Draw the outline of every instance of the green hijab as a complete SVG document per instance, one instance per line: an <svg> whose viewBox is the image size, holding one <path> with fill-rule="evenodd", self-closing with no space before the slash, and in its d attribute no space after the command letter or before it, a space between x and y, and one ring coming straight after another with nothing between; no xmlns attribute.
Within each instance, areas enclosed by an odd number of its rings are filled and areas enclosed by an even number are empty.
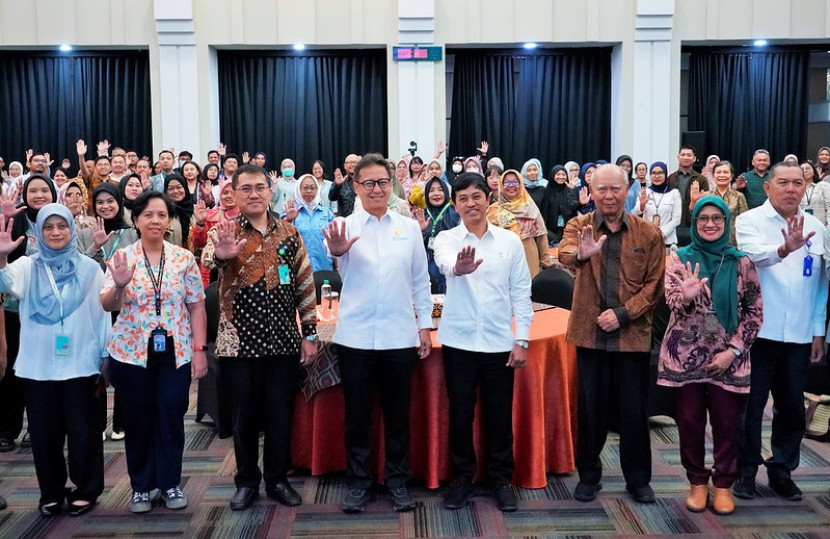
<svg viewBox="0 0 830 539"><path fill-rule="evenodd" d="M730 336L735 333L738 323L738 296L737 287L738 259L746 255L729 244L731 216L727 205L721 198L709 195L702 198L695 204L692 213L691 237L692 241L690 245L677 250L677 254L683 263L690 262L692 267L699 263L699 278L709 278L708 284L712 294L713 303L718 319ZM718 240L706 241L699 236L696 223L697 218L702 209L708 205L716 206L724 215L724 232Z"/></svg>

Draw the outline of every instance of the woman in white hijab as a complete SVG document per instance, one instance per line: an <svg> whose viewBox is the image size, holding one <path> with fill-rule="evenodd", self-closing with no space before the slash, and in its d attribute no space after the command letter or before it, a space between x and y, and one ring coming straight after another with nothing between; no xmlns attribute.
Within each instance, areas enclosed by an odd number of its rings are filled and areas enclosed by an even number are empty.
<svg viewBox="0 0 830 539"><path fill-rule="evenodd" d="M333 270L333 260L328 256L323 242L324 238L322 230L328 228L329 223L335 219L331 210L321 204L319 185L312 174L305 174L296 182L293 197L287 201L281 217L294 225L300 233L307 253L312 266L313 271Z"/></svg>

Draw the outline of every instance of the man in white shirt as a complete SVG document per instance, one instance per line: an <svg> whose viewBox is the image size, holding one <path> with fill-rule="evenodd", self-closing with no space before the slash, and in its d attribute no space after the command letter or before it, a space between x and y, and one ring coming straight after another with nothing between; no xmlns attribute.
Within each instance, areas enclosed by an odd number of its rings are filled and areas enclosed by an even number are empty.
<svg viewBox="0 0 830 539"><path fill-rule="evenodd" d="M790 500L801 500L802 493L790 476L799 463L800 445L805 429L803 394L807 369L810 363L820 360L824 352L825 320L828 286L825 270L826 227L816 218L798 210L807 185L798 164L778 163L763 186L768 200L758 207L740 215L736 222L737 245L754 262L760 279L764 308L764 322L751 349L751 387L744 420L739 431L739 478L733 486L733 492L738 497L751 500L755 495L755 476L760 463L766 466L771 488L779 495ZM761 453L761 429L763 412L771 391L774 402L771 440L772 457L764 462Z"/></svg>
<svg viewBox="0 0 830 539"><path fill-rule="evenodd" d="M370 498L368 490L372 483L370 469L373 392L379 389L385 429L385 482L396 511L413 510L415 503L405 487L410 474L409 455L410 382L416 354L425 359L431 351L432 305L426 255L420 228L416 221L386 210L392 187L385 158L379 154L367 154L354 168L354 187L364 207L344 219L336 219L324 232L329 252L338 259L343 285L334 342L338 345L338 356L345 398L348 493L342 506L343 512L356 513L364 510Z"/></svg>
<svg viewBox="0 0 830 539"><path fill-rule="evenodd" d="M435 261L447 280L447 292L437 337L443 346L444 371L449 399L450 447L456 475L443 505L449 509L462 509L472 492L472 479L477 467L473 441L473 421L478 388L483 402L483 418L487 439L489 475L497 502L501 511L515 511L518 507L511 483L514 466L512 420L514 369L526 366L530 324L533 314L530 297L531 279L521 240L516 233L487 224L487 212L490 190L485 179L477 173L463 173L456 178L453 200L462 220L459 226L439 233L434 244ZM515 337L510 327L515 318Z"/></svg>

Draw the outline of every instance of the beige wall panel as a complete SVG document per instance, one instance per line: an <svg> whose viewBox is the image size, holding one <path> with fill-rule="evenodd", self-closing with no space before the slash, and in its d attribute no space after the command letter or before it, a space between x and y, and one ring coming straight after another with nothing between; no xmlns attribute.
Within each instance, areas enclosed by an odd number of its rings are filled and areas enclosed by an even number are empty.
<svg viewBox="0 0 830 539"><path fill-rule="evenodd" d="M793 2L789 0L754 0L752 23L752 38L785 38L789 36L791 16L791 7Z"/></svg>
<svg viewBox="0 0 830 539"><path fill-rule="evenodd" d="M280 3L273 0L245 0L243 1L231 2L232 9L238 11L237 15L241 19L242 31L242 41L246 44L266 44L275 43L283 39L281 30L291 22L283 19L289 19L287 15L281 17ZM308 3L304 1L295 2L297 11L303 9Z"/></svg>
<svg viewBox="0 0 830 539"><path fill-rule="evenodd" d="M792 36L799 36L803 37L816 36L824 37L826 33L827 4L826 0L797 0L790 2L791 10L791 15L789 23L789 30Z"/></svg>
<svg viewBox="0 0 830 539"><path fill-rule="evenodd" d="M0 42L4 45L19 45L30 44L37 41L37 11L35 2L23 2L19 0L0 0Z"/></svg>
<svg viewBox="0 0 830 539"><path fill-rule="evenodd" d="M87 45L98 45L103 46L115 44L113 40L113 35L111 23L111 9L110 2L98 0L74 0L76 11L76 26L78 34L77 43Z"/></svg>
<svg viewBox="0 0 830 539"><path fill-rule="evenodd" d="M351 2L347 0L317 0L313 3L316 5L316 15L314 23L314 41L318 43L331 44L343 44L351 42L352 29L350 22L352 17L351 12Z"/></svg>

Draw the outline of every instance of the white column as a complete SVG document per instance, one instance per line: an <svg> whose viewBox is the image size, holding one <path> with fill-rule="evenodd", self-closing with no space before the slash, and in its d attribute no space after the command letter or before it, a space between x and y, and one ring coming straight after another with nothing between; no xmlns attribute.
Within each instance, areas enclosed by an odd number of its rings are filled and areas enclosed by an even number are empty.
<svg viewBox="0 0 830 539"><path fill-rule="evenodd" d="M405 153L411 141L416 141L419 147L418 154L428 161L434 152L440 132L444 130L443 119L445 108L444 62L391 62L391 54L388 74L390 81L388 88L390 116L397 116L397 125L390 121L389 138L389 157L396 159ZM435 0L398 0L398 40L400 44L413 45L434 45L435 9Z"/></svg>
<svg viewBox="0 0 830 539"><path fill-rule="evenodd" d="M679 106L672 106L672 82L676 74L679 79L680 61L679 54L673 66L672 36L674 12L674 0L638 0L633 48L633 80L626 86L630 89L631 121L625 125L614 125L614 129L628 130L632 145L631 150L633 159L651 162L658 160L668 160L675 155L679 135L675 131L680 120L672 121L672 111L679 111Z"/></svg>
<svg viewBox="0 0 830 539"><path fill-rule="evenodd" d="M159 68L158 72L160 91L159 102L152 105L160 110L161 139L153 141L158 145L154 152L174 146L176 151L187 150L191 152L197 162L203 161L200 139L200 112L198 64L194 25L192 0L154 0L154 12L158 42Z"/></svg>

